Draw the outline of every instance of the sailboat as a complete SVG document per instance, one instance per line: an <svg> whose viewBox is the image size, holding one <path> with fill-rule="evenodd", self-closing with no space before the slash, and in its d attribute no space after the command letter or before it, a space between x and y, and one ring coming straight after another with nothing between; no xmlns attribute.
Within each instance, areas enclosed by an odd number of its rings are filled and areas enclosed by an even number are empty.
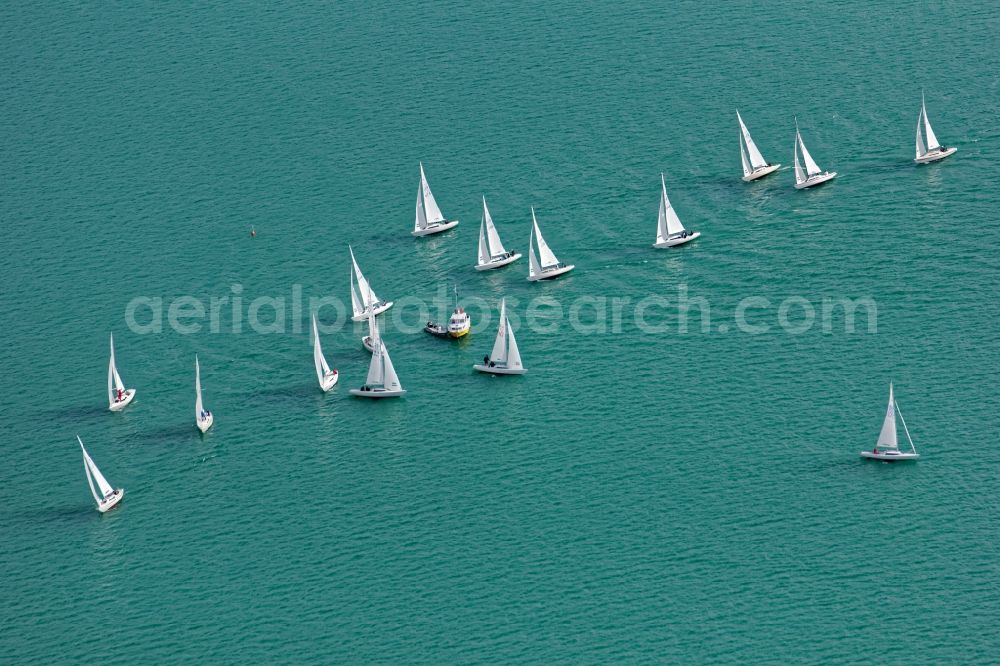
<svg viewBox="0 0 1000 666"><path fill-rule="evenodd" d="M560 262L548 246L541 233L532 206L532 231L529 241L529 274L527 278L530 282L554 278L575 269L575 265L568 265ZM536 238L538 245L538 252L537 256L534 247Z"/></svg>
<svg viewBox="0 0 1000 666"><path fill-rule="evenodd" d="M802 189L808 188L831 180L837 176L836 172L823 171L812 158L803 142L796 120L796 141L794 149L794 168L796 180L795 189ZM801 152L805 168L803 169L799 160L799 152Z"/></svg>
<svg viewBox="0 0 1000 666"><path fill-rule="evenodd" d="M888 461L914 460L920 457L916 451L902 415L894 398L893 386L890 382L889 400L886 413L876 445L871 451L863 451L859 454L865 458ZM911 452L906 452L899 449L897 438L896 417L898 413L911 448Z"/></svg>
<svg viewBox="0 0 1000 666"><path fill-rule="evenodd" d="M661 193L658 216L657 235L654 247L663 248L684 244L701 236L700 232L689 232L683 226L675 210L668 199L665 187L665 178L661 172Z"/></svg>
<svg viewBox="0 0 1000 666"><path fill-rule="evenodd" d="M375 319L371 316L368 320L368 334L362 338L362 345L370 353L374 351L374 342L375 338L374 327Z"/></svg>
<svg viewBox="0 0 1000 666"><path fill-rule="evenodd" d="M781 164L769 164L763 157L753 140L738 110L737 115L740 128L740 149L743 172L742 181L749 182L757 179L776 171Z"/></svg>
<svg viewBox="0 0 1000 666"><path fill-rule="evenodd" d="M489 356L485 358L483 364L476 364L472 367L479 372L503 375L516 375L525 374L527 371L523 366L513 330L506 315L504 298L500 304L500 314L498 331L493 348Z"/></svg>
<svg viewBox="0 0 1000 666"><path fill-rule="evenodd" d="M196 354L195 365L195 378L196 400L195 410L196 418L196 426L203 434L214 424L214 418L211 412L205 408L202 401L202 397L200 377L200 368L197 355Z"/></svg>
<svg viewBox="0 0 1000 666"><path fill-rule="evenodd" d="M916 154L915 161L919 164L924 164L944 159L957 151L957 147L950 148L941 146L932 128L927 115L925 101L922 93L921 109L918 115L916 130Z"/></svg>
<svg viewBox="0 0 1000 666"><path fill-rule="evenodd" d="M124 489L113 489L89 455L84 446L81 439L77 436L82 452L87 480L98 509L102 513L106 512L118 504L124 498ZM95 488L95 481L100 491L100 495Z"/></svg>
<svg viewBox="0 0 1000 666"><path fill-rule="evenodd" d="M475 269L479 271L497 268L511 263L519 259L522 255L513 251L506 250L501 242L488 209L484 195L483 198L483 217L479 234L478 259Z"/></svg>
<svg viewBox="0 0 1000 666"><path fill-rule="evenodd" d="M313 348L314 361L317 377L320 387L323 392L327 392L336 385L339 379L339 375L336 369L331 370L322 352L319 336L317 321L314 313L312 319L312 329L314 341Z"/></svg>
<svg viewBox="0 0 1000 666"><path fill-rule="evenodd" d="M349 246L352 263L351 288L352 308L353 312L352 321L360 322L366 319L371 310L377 316L392 307L393 303L380 301L376 296L361 271L353 254L353 249Z"/></svg>
<svg viewBox="0 0 1000 666"><path fill-rule="evenodd" d="M108 373L108 389L109 409L112 411L120 411L134 399L136 393L135 389L126 389L116 368L113 332L110 337L110 357Z"/></svg>
<svg viewBox="0 0 1000 666"><path fill-rule="evenodd" d="M421 161L420 166L420 181L416 201L415 223L412 236L423 236L443 232L460 224L458 220L448 221L443 215L435 199L428 184Z"/></svg>
<svg viewBox="0 0 1000 666"><path fill-rule="evenodd" d="M384 343L381 339L377 322L373 314L369 314L369 326L372 333L372 356L365 385L358 389L350 389L349 393L357 397L374 398L400 397L406 394L406 390L402 388Z"/></svg>

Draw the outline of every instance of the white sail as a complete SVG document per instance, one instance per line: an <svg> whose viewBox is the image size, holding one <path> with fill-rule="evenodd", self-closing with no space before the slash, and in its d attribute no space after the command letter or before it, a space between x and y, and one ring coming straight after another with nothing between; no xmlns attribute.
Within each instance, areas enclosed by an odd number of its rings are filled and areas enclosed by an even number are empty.
<svg viewBox="0 0 1000 666"><path fill-rule="evenodd" d="M483 211L487 242L490 256L493 257L507 253L506 250L501 242L489 211L483 196Z"/></svg>
<svg viewBox="0 0 1000 666"><path fill-rule="evenodd" d="M538 248L540 260L540 264L542 268L548 268L556 265L560 262L551 250L541 234L535 215L533 207L532 208L533 230L538 242Z"/></svg>
<svg viewBox="0 0 1000 666"><path fill-rule="evenodd" d="M78 435L78 439L82 451L89 485L96 502L100 502L114 491L111 486L102 474L87 452L81 440ZM98 496L92 481L96 482L101 491L102 495Z"/></svg>
<svg viewBox="0 0 1000 666"><path fill-rule="evenodd" d="M382 384L383 380L383 367L381 342L380 340L373 344L373 350L367 377L365 382L369 386L377 386Z"/></svg>
<svg viewBox="0 0 1000 666"><path fill-rule="evenodd" d="M200 379L200 368L198 358L196 353L195 365L196 375L195 379L196 397L195 414L196 412L196 422L200 422L202 420L203 406Z"/></svg>
<svg viewBox="0 0 1000 666"><path fill-rule="evenodd" d="M377 335L377 329L376 320L374 316L370 310L367 320L368 326L368 337L370 342L374 345Z"/></svg>
<svg viewBox="0 0 1000 666"><path fill-rule="evenodd" d="M484 265L490 262L491 256L486 238L485 229L485 220L482 221L479 235L478 252L478 265Z"/></svg>
<svg viewBox="0 0 1000 666"><path fill-rule="evenodd" d="M744 176L748 176L752 173L752 169L750 164L748 161L744 147L744 142L741 134L740 141L740 148L741 162Z"/></svg>
<svg viewBox="0 0 1000 666"><path fill-rule="evenodd" d="M922 105L921 110L923 117L927 151L931 151L940 148L940 144L935 134L934 133L928 118L924 99L922 94Z"/></svg>
<svg viewBox="0 0 1000 666"><path fill-rule="evenodd" d="M523 368L513 329L508 320L506 320L506 327L508 342L506 364L508 368L515 369L519 369Z"/></svg>
<svg viewBox="0 0 1000 666"><path fill-rule="evenodd" d="M798 155L798 151L799 135L797 130L795 146L793 147L794 163L794 170L797 184L801 184L807 179L804 171L801 166Z"/></svg>
<svg viewBox="0 0 1000 666"><path fill-rule="evenodd" d="M657 233L657 242L662 242L668 239L672 235L683 232L685 229L670 202L665 189L665 177L661 172L661 193L658 218Z"/></svg>
<svg viewBox="0 0 1000 666"><path fill-rule="evenodd" d="M749 132L738 111L737 114L743 140L746 145L750 163L754 170L768 165L766 161L759 150L756 146Z"/></svg>
<svg viewBox="0 0 1000 666"><path fill-rule="evenodd" d="M370 386L383 384L383 360L382 355L384 350L377 321L370 310L368 317L369 334L372 346L372 356L370 362L366 383Z"/></svg>
<svg viewBox="0 0 1000 666"><path fill-rule="evenodd" d="M113 405L116 401L118 391L125 391L124 385L116 367L113 334L110 335L110 356L108 374L108 391L109 405Z"/></svg>
<svg viewBox="0 0 1000 666"><path fill-rule="evenodd" d="M423 212L425 219L425 226L445 221L445 219L432 193L426 178L423 167L421 162L420 167L420 174L421 180L420 185L420 189L422 196L422 202Z"/></svg>
<svg viewBox="0 0 1000 666"><path fill-rule="evenodd" d="M801 151L805 167L806 172L808 176L812 176L822 172L822 170L813 159L807 149L799 133L797 131L797 136L799 147Z"/></svg>
<svg viewBox="0 0 1000 666"><path fill-rule="evenodd" d="M385 389L393 391L403 390L402 388L388 352L383 343L381 344L381 351L383 370L383 376L382 383Z"/></svg>
<svg viewBox="0 0 1000 666"><path fill-rule="evenodd" d="M312 315L312 327L314 342L314 362L318 381L322 387L326 374L330 372L330 368L322 352L319 336L317 322L315 314Z"/></svg>
<svg viewBox="0 0 1000 666"><path fill-rule="evenodd" d="M360 315L374 303L379 302L370 285L362 273L353 254L353 249L349 245L349 250L352 262L352 276L351 280L352 296L352 308L355 316Z"/></svg>
<svg viewBox="0 0 1000 666"><path fill-rule="evenodd" d="M529 277L535 277L541 274L542 270L539 264L536 253L534 249L534 228L529 237Z"/></svg>
<svg viewBox="0 0 1000 666"><path fill-rule="evenodd" d="M80 443L81 448L83 452L83 458L86 477L91 491L95 501L99 503L102 498L97 493L93 482L89 456L86 451L78 435L78 440Z"/></svg>
<svg viewBox="0 0 1000 666"><path fill-rule="evenodd" d="M505 299L501 299L499 322L497 336L489 358L495 363L502 364L506 362L507 358L507 333L508 324L505 311Z"/></svg>
<svg viewBox="0 0 1000 666"><path fill-rule="evenodd" d="M916 129L916 135L915 139L916 145L916 158L920 158L926 155L927 151L923 141L921 130L921 126L923 117L923 106L918 114Z"/></svg>
<svg viewBox="0 0 1000 666"><path fill-rule="evenodd" d="M417 194L415 208L415 223L414 230L419 231L424 230L427 226L427 221L423 206L423 191L422 184L419 184Z"/></svg>
<svg viewBox="0 0 1000 666"><path fill-rule="evenodd" d="M890 383L890 391L889 400L885 417L876 446L892 449L898 449L895 406L892 383Z"/></svg>

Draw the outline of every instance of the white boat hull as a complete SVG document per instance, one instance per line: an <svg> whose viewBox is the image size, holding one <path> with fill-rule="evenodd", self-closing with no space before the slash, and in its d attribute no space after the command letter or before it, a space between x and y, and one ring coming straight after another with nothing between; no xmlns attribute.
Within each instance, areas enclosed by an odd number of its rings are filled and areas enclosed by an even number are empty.
<svg viewBox="0 0 1000 666"><path fill-rule="evenodd" d="M364 336L361 341L364 348L370 353L374 353L374 347L371 340L370 336Z"/></svg>
<svg viewBox="0 0 1000 666"><path fill-rule="evenodd" d="M392 307L394 303L390 301L390 302L383 303L375 307L374 314L376 316L383 313ZM352 321L357 322L366 321L368 318L368 309L366 309L361 313L352 316Z"/></svg>
<svg viewBox="0 0 1000 666"><path fill-rule="evenodd" d="M915 460L919 458L919 454L911 452L906 452L896 451L892 452L886 451L863 451L859 454L864 458L885 461L898 461Z"/></svg>
<svg viewBox="0 0 1000 666"><path fill-rule="evenodd" d="M118 493L110 498L102 501L98 502L97 508L99 512L104 513L118 505L124 497L124 489L118 489Z"/></svg>
<svg viewBox="0 0 1000 666"><path fill-rule="evenodd" d="M772 173L779 169L781 165L779 164L773 164L760 168L741 178L742 182L750 182L763 177Z"/></svg>
<svg viewBox="0 0 1000 666"><path fill-rule="evenodd" d="M914 161L919 164L925 164L941 160L953 154L957 151L957 147L952 147L926 154L923 156L915 159Z"/></svg>
<svg viewBox="0 0 1000 666"><path fill-rule="evenodd" d="M654 244L654 247L659 248L663 248L672 247L684 244L694 240L700 236L701 232L691 232L684 236L677 236Z"/></svg>
<svg viewBox="0 0 1000 666"><path fill-rule="evenodd" d="M377 388L372 390L350 389L350 394L358 397L375 399L401 397L407 393L406 389L394 390L389 390Z"/></svg>
<svg viewBox="0 0 1000 666"><path fill-rule="evenodd" d="M795 188L800 190L812 187L829 181L833 179L837 176L837 172L825 172L811 177L801 183L796 183Z"/></svg>
<svg viewBox="0 0 1000 666"><path fill-rule="evenodd" d="M200 432L204 433L210 428L211 428L214 422L214 415L210 414L206 418L202 419L196 419L196 425Z"/></svg>
<svg viewBox="0 0 1000 666"><path fill-rule="evenodd" d="M427 226L425 229L419 230L415 230L410 234L416 237L420 237L443 232L455 227L459 224L459 220L453 220L439 223Z"/></svg>
<svg viewBox="0 0 1000 666"><path fill-rule="evenodd" d="M112 403L109 407L110 411L116 412L121 410L128 405L129 405L134 398L136 393L136 389L125 389L122 400L117 402Z"/></svg>
<svg viewBox="0 0 1000 666"><path fill-rule="evenodd" d="M472 367L477 371L485 373L500 375L522 375L526 373L528 369L522 368L509 368L498 366L491 366L479 364L476 364Z"/></svg>
<svg viewBox="0 0 1000 666"><path fill-rule="evenodd" d="M327 392L333 388L337 384L339 380L339 374L334 370L331 374L326 376L320 386L323 392Z"/></svg>
<svg viewBox="0 0 1000 666"><path fill-rule="evenodd" d="M480 271L495 269L509 264L521 258L523 254L515 253L512 255L503 259L493 260L485 264L478 264L475 266L475 270Z"/></svg>
<svg viewBox="0 0 1000 666"><path fill-rule="evenodd" d="M529 275L527 279L530 281L535 281L546 280L554 278L569 272L575 268L575 265L568 265L548 270L543 270L541 274L533 276Z"/></svg>

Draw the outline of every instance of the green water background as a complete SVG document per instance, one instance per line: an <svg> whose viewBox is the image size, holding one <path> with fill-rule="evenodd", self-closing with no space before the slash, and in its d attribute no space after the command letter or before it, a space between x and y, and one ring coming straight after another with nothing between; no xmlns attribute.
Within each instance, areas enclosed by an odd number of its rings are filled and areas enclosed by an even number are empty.
<svg viewBox="0 0 1000 666"><path fill-rule="evenodd" d="M1000 9L993 3L572 3L494 5L307 2L293 7L45 3L9 5L0 10L0 211L5 259L0 267L3 471L0 475L0 652L5 662L579 662L583 661L985 663L1000 654L1000 570L996 388L1000 366L997 160ZM518 332L527 377L476 376L469 367L493 344L489 331L452 346L389 326L385 336L408 397L388 404L358 402L346 390L362 382L368 361L353 325L323 339L343 384L325 397L315 387L308 334L234 334L226 317L220 333L136 335L125 328L124 311L131 298L241 295L348 297L349 242L381 297L426 299L456 283L462 298L510 299L519 318L532 298L676 296L678 285L712 304L713 331L642 333L627 316L620 334L582 334L561 319L556 333ZM878 304L877 332L786 334L775 324L775 308L753 314L773 329L759 336L717 329L744 297L871 298ZM578 270L553 284L527 284L526 261L487 275L472 271L482 194L507 245L525 251L533 204L550 245ZM877 437L890 377L923 460L905 467L865 463L856 455ZM452 234L410 239L419 159L446 214L463 220ZM705 235L677 252L652 250L660 171L682 220ZM796 193L789 169L796 116L816 161L842 175L819 190ZM939 138L960 151L938 166L913 166L913 132L922 88ZM750 186L739 182L736 107L768 159L786 164L780 173ZM122 509L100 517L86 488L75 434L126 497ZM105 410L107 334L115 330L121 372L139 396L121 415ZM192 426L194 353L217 425L202 439ZM674 312L656 310L650 320L676 324Z"/></svg>

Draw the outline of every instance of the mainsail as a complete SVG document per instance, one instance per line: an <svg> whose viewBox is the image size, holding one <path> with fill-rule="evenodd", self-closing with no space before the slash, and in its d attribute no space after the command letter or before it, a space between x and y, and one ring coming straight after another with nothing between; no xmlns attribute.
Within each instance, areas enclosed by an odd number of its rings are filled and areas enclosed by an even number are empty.
<svg viewBox="0 0 1000 666"><path fill-rule="evenodd" d="M756 146L749 132L738 111L737 112L738 119L740 127L742 139L745 144L752 170L767 166L767 163L759 150ZM744 164L745 175L748 175L745 163Z"/></svg>
<svg viewBox="0 0 1000 666"><path fill-rule="evenodd" d="M506 315L505 299L501 299L498 331L490 356L490 360L500 366L510 369L519 369L523 368L513 329Z"/></svg>
<svg viewBox="0 0 1000 666"><path fill-rule="evenodd" d="M485 197L483 197L483 217L486 233L486 238L490 257L501 255L506 253L506 249L501 242L490 213L486 204Z"/></svg>
<svg viewBox="0 0 1000 666"><path fill-rule="evenodd" d="M493 348L490 355L490 360L499 364L504 364L507 359L507 336L506 334L508 325L505 310L505 298L501 301L498 331Z"/></svg>
<svg viewBox="0 0 1000 666"><path fill-rule="evenodd" d="M362 273L353 254L353 249L349 245L349 251L351 256L352 264L351 286L352 308L354 316L358 316L362 314L374 303L379 302L368 282Z"/></svg>
<svg viewBox="0 0 1000 666"><path fill-rule="evenodd" d="M796 135L795 146L793 147L794 163L794 170L797 184L801 184L807 179L804 171L801 166L798 155L799 134L797 130Z"/></svg>
<svg viewBox="0 0 1000 666"><path fill-rule="evenodd" d="M116 401L118 391L124 391L124 385L116 367L114 345L112 332L110 339L110 355L108 375L108 389L109 405L113 405Z"/></svg>
<svg viewBox="0 0 1000 666"><path fill-rule="evenodd" d="M533 207L532 208L533 230L538 242L538 248L541 268L544 269L557 265L559 262L557 258L551 250L541 234L535 215Z"/></svg>
<svg viewBox="0 0 1000 666"><path fill-rule="evenodd" d="M923 117L923 105L918 115L915 137L916 145L916 158L922 158L927 152L922 135L921 128Z"/></svg>
<svg viewBox="0 0 1000 666"><path fill-rule="evenodd" d="M925 101L922 94L922 104L921 111L923 116L923 120L926 140L926 147L927 151L931 151L940 148L940 144L932 128L927 115Z"/></svg>
<svg viewBox="0 0 1000 666"><path fill-rule="evenodd" d="M422 164L420 162L420 182L418 189L416 204L415 227L415 231L420 231L425 229L430 225L446 221L438 206L427 181Z"/></svg>
<svg viewBox="0 0 1000 666"><path fill-rule="evenodd" d="M112 493L113 489L102 474L87 452L79 436L78 441L80 444L85 465L85 470L90 488L95 501L100 502L106 497ZM103 495L99 497L93 485L95 480Z"/></svg>
<svg viewBox="0 0 1000 666"><path fill-rule="evenodd" d="M892 384L890 382L890 391L889 400L886 413L876 446L892 449L898 449L895 404Z"/></svg>
<svg viewBox="0 0 1000 666"><path fill-rule="evenodd" d="M805 146L800 134L797 132L798 143L801 151L806 171L809 177L822 172L822 170L813 159Z"/></svg>
<svg viewBox="0 0 1000 666"><path fill-rule="evenodd" d="M312 327L314 342L314 362L318 380L322 386L326 375L331 371L322 352L319 336L316 316L313 313L312 320Z"/></svg>
<svg viewBox="0 0 1000 666"><path fill-rule="evenodd" d="M661 172L661 194L659 207L657 231L657 242L662 242L668 239L672 235L680 233L685 230L668 198L665 187L665 177Z"/></svg>
<svg viewBox="0 0 1000 666"><path fill-rule="evenodd" d="M202 416L204 410L203 407L200 379L200 368L198 358L196 353L195 365L196 375L195 385L196 391L196 403L195 408L196 418L196 422L201 422L203 417Z"/></svg>

